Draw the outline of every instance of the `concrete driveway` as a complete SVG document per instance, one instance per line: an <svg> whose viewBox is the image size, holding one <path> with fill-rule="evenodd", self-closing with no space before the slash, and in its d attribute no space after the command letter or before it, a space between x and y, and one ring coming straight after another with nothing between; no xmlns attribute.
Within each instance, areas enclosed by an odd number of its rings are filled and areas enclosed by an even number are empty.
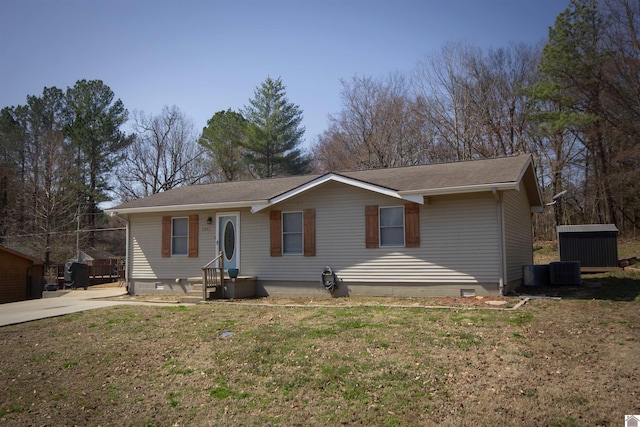
<svg viewBox="0 0 640 427"><path fill-rule="evenodd" d="M71 313L113 306L131 304L141 304L146 305L151 304L141 301L120 301L104 299L120 296L126 294L125 288L95 288L89 287L88 290L78 289L71 291L45 291L42 299L38 299L4 304L0 304L0 327L8 325L64 315Z"/></svg>

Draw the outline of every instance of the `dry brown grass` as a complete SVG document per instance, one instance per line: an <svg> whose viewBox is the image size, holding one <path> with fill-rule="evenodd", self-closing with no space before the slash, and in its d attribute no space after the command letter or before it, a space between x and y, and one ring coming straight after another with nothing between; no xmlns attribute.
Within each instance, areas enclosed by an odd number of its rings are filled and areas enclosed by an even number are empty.
<svg viewBox="0 0 640 427"><path fill-rule="evenodd" d="M408 308L380 306L311 307L255 306L219 303L186 307L157 307L125 306L82 313L0 329L0 353L4 364L0 374L0 425L119 425L142 426L204 425L563 425L621 425L625 414L640 413L640 322L638 318L640 275L626 279L630 297L618 302L611 299L532 300L516 311Z"/></svg>

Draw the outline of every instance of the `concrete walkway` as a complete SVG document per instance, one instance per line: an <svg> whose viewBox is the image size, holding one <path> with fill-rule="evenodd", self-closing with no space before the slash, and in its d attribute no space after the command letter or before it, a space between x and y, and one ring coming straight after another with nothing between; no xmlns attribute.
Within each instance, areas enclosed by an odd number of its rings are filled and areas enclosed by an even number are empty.
<svg viewBox="0 0 640 427"><path fill-rule="evenodd" d="M94 309L128 304L139 305L158 305L158 303L150 303L142 301L112 300L107 299L127 294L125 288L95 288L89 287L88 290L79 289L71 291L45 291L42 299L30 300L4 304L0 304L0 327L8 325L21 323Z"/></svg>

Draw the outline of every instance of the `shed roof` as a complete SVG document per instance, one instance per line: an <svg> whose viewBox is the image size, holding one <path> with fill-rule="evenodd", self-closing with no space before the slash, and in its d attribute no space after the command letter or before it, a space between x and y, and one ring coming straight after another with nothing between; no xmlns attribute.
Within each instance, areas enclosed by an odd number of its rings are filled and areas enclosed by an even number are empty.
<svg viewBox="0 0 640 427"><path fill-rule="evenodd" d="M42 264L43 262L42 260L24 253L4 246L0 246L0 252L4 252L23 258L28 260L35 264Z"/></svg>
<svg viewBox="0 0 640 427"><path fill-rule="evenodd" d="M618 232L617 227L613 224L586 224L582 225L562 225L557 227L557 233L571 233L594 232Z"/></svg>
<svg viewBox="0 0 640 427"><path fill-rule="evenodd" d="M116 256L106 251L98 249L92 248L88 248L90 249L81 250L81 256L82 260L88 261L99 260L105 260L118 258Z"/></svg>
<svg viewBox="0 0 640 427"><path fill-rule="evenodd" d="M125 203L108 210L121 213L150 212L177 209L181 210L223 207L251 207L259 210L283 200L292 195L307 190L330 180L358 186L409 200L422 196L488 191L495 187L500 190L509 189L522 189L527 192L531 206L543 206L530 154L499 158L417 166L342 172L245 181L237 181L181 187Z"/></svg>

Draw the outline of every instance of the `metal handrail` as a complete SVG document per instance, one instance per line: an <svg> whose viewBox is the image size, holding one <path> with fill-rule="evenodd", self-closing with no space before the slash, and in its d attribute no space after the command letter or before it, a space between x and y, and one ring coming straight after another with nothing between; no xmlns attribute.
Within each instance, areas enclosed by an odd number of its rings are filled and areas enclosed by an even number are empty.
<svg viewBox="0 0 640 427"><path fill-rule="evenodd" d="M202 268L203 296L203 300L207 301L207 289L220 286L220 287L224 287L224 263L223 252L220 252L218 256L208 263ZM215 267L211 267L217 260L219 266Z"/></svg>

